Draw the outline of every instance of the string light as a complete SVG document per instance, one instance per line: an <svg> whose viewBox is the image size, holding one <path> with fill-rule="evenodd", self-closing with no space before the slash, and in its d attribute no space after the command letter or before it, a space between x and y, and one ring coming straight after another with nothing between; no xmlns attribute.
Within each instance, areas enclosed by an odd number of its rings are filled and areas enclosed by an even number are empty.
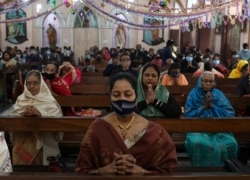
<svg viewBox="0 0 250 180"><path fill-rule="evenodd" d="M149 18L156 19L161 21L166 20L171 23L166 24L152 25L141 24L135 23L121 19L117 16L113 15L101 8L92 1L90 0L85 0L86 4L93 10L95 10L96 14L102 17L115 24L122 23L129 28L136 29L146 30L159 29L169 28L169 27L178 25L182 27L182 31L188 31L190 27L205 28L213 28L221 26L224 22L225 26L229 22L234 23L235 19L233 18L242 18L238 21L243 22L247 17L244 12L242 13L237 10L236 16L233 16L224 12L225 9L231 7L239 7L239 0L235 0L229 1L222 3L217 2L216 5L210 6L207 8L201 10L200 8L187 8L192 10L191 13L185 13L184 14L185 10L179 11L182 13L175 13L177 9L171 9L172 12L166 10L167 7L163 8L158 6L159 10L160 11L152 10L152 6L146 5L130 2L123 0L118 1L106 0L102 2L111 5L115 9L125 13L129 12L136 15L140 15L144 18ZM128 3L131 5L127 8Z"/></svg>
<svg viewBox="0 0 250 180"><path fill-rule="evenodd" d="M5 14L9 12L13 11L13 9L20 9L23 8L27 7L31 4L38 1L39 0L31 0L27 2L25 2L21 1L20 3L16 2L15 2L14 6L15 5L14 8L13 8L13 4L12 6L11 3L9 3L4 6L0 6L0 14Z"/></svg>
<svg viewBox="0 0 250 180"><path fill-rule="evenodd" d="M0 21L0 23L5 23L5 24L9 23L13 23L24 22L35 19L48 14L52 12L51 11L55 10L63 5L63 3L60 4L54 8L51 9L42 13L38 14L37 15L25 18L14 19L8 20Z"/></svg>

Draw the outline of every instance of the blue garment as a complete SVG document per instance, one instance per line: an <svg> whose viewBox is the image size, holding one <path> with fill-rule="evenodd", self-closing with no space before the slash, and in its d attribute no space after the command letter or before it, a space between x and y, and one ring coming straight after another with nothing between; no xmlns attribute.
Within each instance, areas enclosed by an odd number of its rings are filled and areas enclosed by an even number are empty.
<svg viewBox="0 0 250 180"><path fill-rule="evenodd" d="M171 48L169 46L165 46L167 47L164 47L161 54L162 62L162 66L166 66L167 62L166 64L166 60L169 58L172 58L174 61L175 57L173 57Z"/></svg>
<svg viewBox="0 0 250 180"><path fill-rule="evenodd" d="M238 146L237 142L234 137L232 133L187 133L186 139L184 144L187 152L190 157L192 166L224 166L225 160L229 159L233 159L237 158ZM184 117L202 117L206 118L211 117L234 117L235 115L234 110L229 101L221 91L215 88L214 87L211 91L212 102L213 108L208 108L204 109L203 107L205 100L205 96L206 92L202 88L201 81L201 77L200 77L195 88L191 90L187 98L184 109Z"/></svg>
<svg viewBox="0 0 250 180"><path fill-rule="evenodd" d="M246 49L248 50L245 50L243 49L238 52L239 59L244 60L249 60L250 58L250 50Z"/></svg>

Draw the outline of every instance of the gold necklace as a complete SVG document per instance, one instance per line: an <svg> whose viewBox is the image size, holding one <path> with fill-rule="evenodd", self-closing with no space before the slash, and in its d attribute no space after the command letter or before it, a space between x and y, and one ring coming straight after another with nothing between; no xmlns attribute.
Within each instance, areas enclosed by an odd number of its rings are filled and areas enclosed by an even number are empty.
<svg viewBox="0 0 250 180"><path fill-rule="evenodd" d="M122 125L118 119L117 120L117 116L114 115L114 118L117 123L120 130L121 130L121 134L124 140L126 136L130 127L131 127L132 122L133 123L135 115L133 113L133 116L130 121L126 127Z"/></svg>

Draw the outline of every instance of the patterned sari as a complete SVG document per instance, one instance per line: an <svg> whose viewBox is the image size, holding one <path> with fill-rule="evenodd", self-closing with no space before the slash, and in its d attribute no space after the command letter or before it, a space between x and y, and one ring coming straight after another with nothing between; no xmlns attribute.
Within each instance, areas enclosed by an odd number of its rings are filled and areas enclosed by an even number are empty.
<svg viewBox="0 0 250 180"><path fill-rule="evenodd" d="M76 167L76 172L82 172L87 173L91 171L107 165L111 163L114 159L114 152L121 154L129 154L133 155L136 159L137 164L143 168L149 171L156 172L173 172L176 166L177 160L175 146L170 137L163 127L150 121L147 128L140 131L130 138L125 140L122 139L118 133L111 124L102 119L96 119L90 126L81 144L81 148L78 157Z"/></svg>
<svg viewBox="0 0 250 180"><path fill-rule="evenodd" d="M187 133L186 139L184 144L188 154L191 159L191 164L194 166L224 166L225 160L229 159L233 159L237 158L238 145L232 133ZM184 110L184 117L202 117L206 118L221 117L234 117L235 113L233 107L231 106L229 101L221 91L215 88L211 89L212 102L213 108L208 108L204 109L203 107L205 100L205 96L206 92L202 88L201 82L201 78L198 79L197 86L193 89L192 89L187 98Z"/></svg>

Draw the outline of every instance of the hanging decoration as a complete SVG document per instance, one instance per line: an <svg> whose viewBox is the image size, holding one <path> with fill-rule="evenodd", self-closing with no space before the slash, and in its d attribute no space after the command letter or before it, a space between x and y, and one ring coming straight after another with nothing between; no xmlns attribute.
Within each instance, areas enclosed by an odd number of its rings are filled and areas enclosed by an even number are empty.
<svg viewBox="0 0 250 180"><path fill-rule="evenodd" d="M0 21L0 23L5 23L3 24L12 23L16 23L29 21L40 17L51 13L51 12L55 10L63 5L63 3L60 4L54 8L38 14L30 17L24 18L20 18L16 19L6 20Z"/></svg>
<svg viewBox="0 0 250 180"><path fill-rule="evenodd" d="M0 14L5 14L11 11L13 11L13 6L16 9L21 9L27 7L31 4L38 1L39 0L32 0L25 2L21 0L19 1L15 1L15 2L11 0L8 0L7 3L8 1L7 5L5 0L4 2L4 6L3 4L1 5L0 6Z"/></svg>
<svg viewBox="0 0 250 180"><path fill-rule="evenodd" d="M77 10L76 6L76 2L75 2L72 0L64 0L64 3L67 8L71 7L70 8L70 10L69 8L70 13L74 15L75 14ZM82 1L79 2L84 3Z"/></svg>
<svg viewBox="0 0 250 180"><path fill-rule="evenodd" d="M56 0L50 0L51 6L53 8L57 7L56 6Z"/></svg>
<svg viewBox="0 0 250 180"><path fill-rule="evenodd" d="M166 7L167 3L166 0L158 0L158 4L162 7L164 7L162 8Z"/></svg>
<svg viewBox="0 0 250 180"><path fill-rule="evenodd" d="M205 16L205 20L201 21L200 20L200 24L197 23L197 27L210 28L214 28L218 26L221 26L223 22L227 24L227 21L224 22L223 19L226 14L224 12L225 9L231 6L237 6L240 0L234 0L222 3L218 3L214 6L208 8L196 10L191 8L187 8L193 10L187 14L185 9L178 13L174 13L176 9L172 12L168 12L157 4L155 4L159 7L151 8L155 6L151 3L147 5L132 3L126 1L126 5L124 0L117 1L111 0L106 0L102 2L108 3L115 9L121 12L128 12L132 13L136 15L140 15L144 17L168 21L166 24L156 25L151 25L149 26L145 24L141 24L129 22L119 18L118 16L113 15L106 11L98 4L93 1L89 0L84 0L92 9L103 18L107 19L111 22L117 24L122 22L126 26L129 28L146 30L149 29L160 29L167 28L172 26L181 25L179 26L185 25L182 31L191 30L195 27L197 21L204 18ZM240 14L238 11L238 16Z"/></svg>
<svg viewBox="0 0 250 180"><path fill-rule="evenodd" d="M71 5L72 4L72 0L64 0L64 3L67 8L69 8Z"/></svg>
<svg viewBox="0 0 250 180"><path fill-rule="evenodd" d="M123 0L118 1L116 0L106 0L102 2L107 4L118 11L126 13L130 13L141 16L144 18L152 18L165 21L165 24L156 25L136 24L132 22L126 21L124 19L120 19L118 16L110 14L111 13L104 10L100 4L96 3L92 0L85 0L86 4L97 14L109 21L116 24L122 23L129 28L147 30L168 28L169 27L179 25L183 27L182 31L187 31L191 30L196 27L201 28L213 28L218 27L222 25L222 23L227 24L228 22L233 23L234 19L230 14L225 13L229 7L237 7L241 6L241 0L233 0L225 2L221 2L217 1L216 5L212 4L214 5L201 9L202 8L188 8L180 10L181 9L170 9L170 11L167 10L167 2L158 0L157 0L155 4L152 0L149 4L142 4L138 3L130 2ZM240 11L237 11L236 18L243 17L241 18L246 18L246 15L241 13ZM166 3L166 7L162 7L159 3ZM223 17L227 16L227 18Z"/></svg>

